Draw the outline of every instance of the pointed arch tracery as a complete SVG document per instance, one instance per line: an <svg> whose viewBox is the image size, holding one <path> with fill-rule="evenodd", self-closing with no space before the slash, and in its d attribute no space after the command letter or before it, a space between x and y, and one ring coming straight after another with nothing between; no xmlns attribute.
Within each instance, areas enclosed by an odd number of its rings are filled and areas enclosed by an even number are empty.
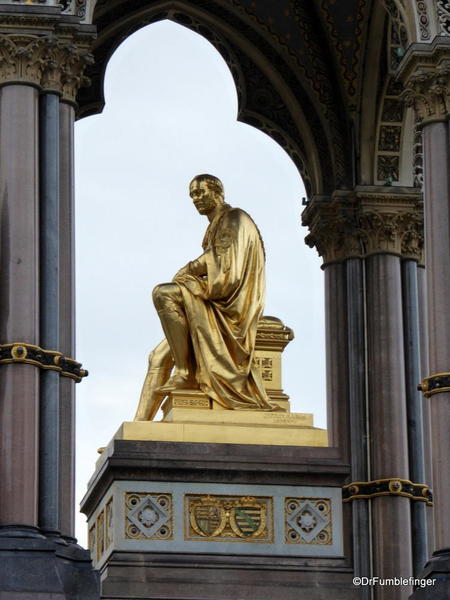
<svg viewBox="0 0 450 600"><path fill-rule="evenodd" d="M309 73L291 66L283 48L273 37L263 35L254 22L224 7L215 6L213 13L210 2L202 0L187 2L180 0L145 2L141 0L133 3L133 10L122 0L111 2L100 0L97 4L93 19L100 33L94 50L95 62L88 74L92 82L91 88L82 90L78 98L80 108L79 117L100 112L104 106L103 79L108 60L120 43L139 28L163 19L170 19L195 31L212 43L225 59L235 80L239 101L239 120L256 127L269 135L285 149L297 166L303 178L308 196L333 192L337 188L349 186L351 179L351 156L344 104L340 97L332 75L326 72L326 61L320 58L320 45L316 40L309 45L315 61ZM314 19L308 24L310 35L314 38Z"/></svg>

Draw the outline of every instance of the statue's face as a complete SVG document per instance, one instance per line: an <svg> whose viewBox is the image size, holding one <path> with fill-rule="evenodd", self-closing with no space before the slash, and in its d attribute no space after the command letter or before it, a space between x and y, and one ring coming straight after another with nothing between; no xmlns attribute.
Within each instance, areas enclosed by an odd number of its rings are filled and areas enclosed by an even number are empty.
<svg viewBox="0 0 450 600"><path fill-rule="evenodd" d="M203 180L193 180L190 186L190 195L196 208L201 215L208 214L213 211L220 202L216 195L208 186L207 182Z"/></svg>

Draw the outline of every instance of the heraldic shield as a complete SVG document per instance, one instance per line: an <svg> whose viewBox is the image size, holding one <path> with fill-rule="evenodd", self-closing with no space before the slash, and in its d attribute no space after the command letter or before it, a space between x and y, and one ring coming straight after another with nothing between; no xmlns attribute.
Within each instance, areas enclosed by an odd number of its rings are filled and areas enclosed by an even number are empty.
<svg viewBox="0 0 450 600"><path fill-rule="evenodd" d="M193 504L190 511L190 522L193 529L201 536L213 538L221 534L226 525L227 517L226 512L220 501L210 496L206 496L199 501Z"/></svg>
<svg viewBox="0 0 450 600"><path fill-rule="evenodd" d="M229 541L266 542L271 540L273 536L272 511L272 499L267 497L233 496L217 496L213 495L197 496L186 495L186 512L189 516L190 531L186 533L188 539L200 539L212 541Z"/></svg>
<svg viewBox="0 0 450 600"><path fill-rule="evenodd" d="M242 497L237 506L234 506L230 513L230 524L234 533L240 537L248 538L249 537L257 537L264 532L266 525L266 508L265 504L259 503L253 497Z"/></svg>

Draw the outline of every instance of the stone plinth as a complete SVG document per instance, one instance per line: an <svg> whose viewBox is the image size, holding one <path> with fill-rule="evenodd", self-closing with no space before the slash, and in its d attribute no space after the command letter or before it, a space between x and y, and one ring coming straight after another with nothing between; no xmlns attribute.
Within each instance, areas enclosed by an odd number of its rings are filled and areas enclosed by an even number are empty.
<svg viewBox="0 0 450 600"><path fill-rule="evenodd" d="M319 600L328 596L338 600L360 598L360 592L352 584L352 564L350 534L351 511L342 502L341 486L348 476L349 466L342 463L336 448L310 448L229 444L162 442L116 439L112 440L99 459L81 508L88 518L90 546L94 562L101 574L103 600L120 599L223 600L263 600L283 595L284 600Z"/></svg>
<svg viewBox="0 0 450 600"><path fill-rule="evenodd" d="M114 438L128 440L194 442L305 446L327 446L327 431L313 426L313 416L309 414L294 414L286 412L286 408L272 412L252 410L226 410L198 390L178 390L171 393L162 406L164 416L162 422L149 422L143 421L123 422Z"/></svg>
<svg viewBox="0 0 450 600"><path fill-rule="evenodd" d="M283 324L281 320L275 317L269 316L262 316L258 323L255 347L255 360L260 370L264 386L271 401L289 411L289 397L283 392L282 385L282 354L287 344L294 339L294 334L292 329Z"/></svg>

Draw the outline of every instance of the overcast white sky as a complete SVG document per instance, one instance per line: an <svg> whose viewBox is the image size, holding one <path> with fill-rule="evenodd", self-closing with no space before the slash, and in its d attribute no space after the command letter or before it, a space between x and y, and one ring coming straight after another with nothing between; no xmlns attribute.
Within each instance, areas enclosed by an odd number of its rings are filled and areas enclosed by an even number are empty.
<svg viewBox="0 0 450 600"><path fill-rule="evenodd" d="M318 256L303 241L307 231L300 226L301 198L305 195L300 175L289 157L271 138L251 127L236 121L237 97L233 79L220 54L202 37L168 20L145 27L126 40L111 58L106 75L106 106L102 114L84 119L76 124L77 327L77 358L89 371L89 377L77 386L77 502L82 498L98 457L97 448L107 444L122 422L133 419L145 373L148 353L164 336L150 298L154 285L170 280L181 266L201 254L201 241L208 221L194 209L188 194L188 184L195 174L206 172L216 175L224 182L227 203L248 210L261 230L267 252L267 296L265 314L276 316L293 329L296 337L283 354L283 388L291 398L293 412L314 412L316 426L325 427L325 395L323 277ZM76 533L81 543L86 544L85 517L79 516Z"/></svg>

